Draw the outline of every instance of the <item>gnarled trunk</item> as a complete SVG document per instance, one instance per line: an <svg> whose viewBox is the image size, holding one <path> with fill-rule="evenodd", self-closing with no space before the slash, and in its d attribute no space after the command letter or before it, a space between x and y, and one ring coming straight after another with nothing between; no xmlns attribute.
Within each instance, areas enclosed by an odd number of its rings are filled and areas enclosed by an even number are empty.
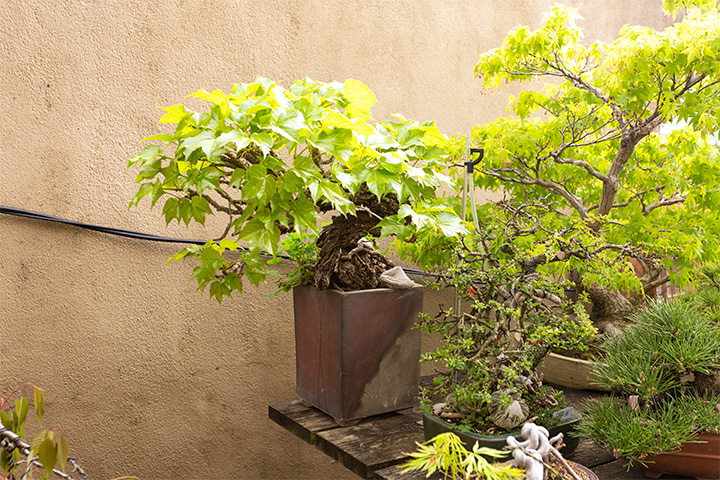
<svg viewBox="0 0 720 480"><path fill-rule="evenodd" d="M627 317L637 308L624 296L620 293L594 285L587 290L588 296L592 303L590 314L591 319L600 332L609 333L616 333L629 324Z"/></svg>
<svg viewBox="0 0 720 480"><path fill-rule="evenodd" d="M362 211L357 217L350 216L346 217L338 216L334 218L332 224L324 229L317 242L320 249L315 267L313 286L321 290L332 288L344 291L348 291L377 288L379 281L379 276L394 265L381 254L373 250L371 243L363 238L377 225L378 220Z"/></svg>
<svg viewBox="0 0 720 480"><path fill-rule="evenodd" d="M331 225L325 227L317 240L317 244L320 249L315 267L313 285L320 290L332 288L344 291L351 291L377 288L381 274L395 265L381 254L373 250L371 242L365 239L368 234L372 234L380 219L398 213L399 203L394 195L386 195L379 201L364 185L354 196L353 201L359 208L356 216L334 216Z"/></svg>

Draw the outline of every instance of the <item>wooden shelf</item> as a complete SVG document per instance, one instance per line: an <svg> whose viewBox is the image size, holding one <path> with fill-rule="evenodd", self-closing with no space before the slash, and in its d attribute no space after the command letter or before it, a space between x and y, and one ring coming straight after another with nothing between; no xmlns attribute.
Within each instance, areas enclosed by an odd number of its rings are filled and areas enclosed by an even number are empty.
<svg viewBox="0 0 720 480"><path fill-rule="evenodd" d="M404 472L398 467L408 459L405 453L416 450L416 442L424 442L421 415L417 409L401 413L391 413L368 418L353 426L341 427L329 416L312 407L305 405L299 399L269 406L269 416L274 422L331 457L362 478L369 478L389 480L423 480L427 478L422 472ZM601 480L640 480L645 478L639 469L633 468L627 471L623 461L617 461L609 451L601 449L588 440L581 439L578 448L567 458L592 469ZM578 409L582 409L582 401L602 394L594 392L563 389L569 403ZM682 480L690 477L663 476L660 480ZM429 480L442 480L444 475L436 473Z"/></svg>

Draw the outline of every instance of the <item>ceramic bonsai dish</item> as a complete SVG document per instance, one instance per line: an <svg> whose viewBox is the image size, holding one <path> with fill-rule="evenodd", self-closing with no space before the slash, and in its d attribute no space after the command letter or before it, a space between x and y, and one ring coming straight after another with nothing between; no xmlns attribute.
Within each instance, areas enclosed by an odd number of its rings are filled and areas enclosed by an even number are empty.
<svg viewBox="0 0 720 480"><path fill-rule="evenodd" d="M451 431L457 435L463 442L468 450L472 450L474 444L478 442L480 447L487 447L497 449L502 449L507 445L506 440L509 435L513 435L517 440L522 441L519 431L510 434L496 435L482 435L470 432L463 432L458 430L456 426L442 419L427 413L423 413L423 424L425 439L428 440L441 433ZM564 437L562 441L566 444L561 451L562 455L567 455L573 452L577 447L579 443L579 438L568 434L581 419L581 414L573 408L570 407L557 412L562 420L561 424L548 428L550 437L554 436L562 432Z"/></svg>

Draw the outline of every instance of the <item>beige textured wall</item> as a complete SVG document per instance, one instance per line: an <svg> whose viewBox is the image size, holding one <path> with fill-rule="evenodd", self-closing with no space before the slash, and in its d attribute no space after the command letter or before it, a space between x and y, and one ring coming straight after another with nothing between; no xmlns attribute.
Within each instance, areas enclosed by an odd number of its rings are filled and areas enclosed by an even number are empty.
<svg viewBox="0 0 720 480"><path fill-rule="evenodd" d="M444 132L465 132L472 125L504 114L505 93L484 96L471 71L479 53L497 45L507 30L519 23L536 24L552 0L393 1L95 0L0 0L0 205L22 208L86 222L159 234L197 238L218 235L218 224L206 230L164 225L158 211L126 208L133 191L133 173L125 170L126 160L139 149L139 139L158 130L159 105L173 105L198 88L227 90L231 84L261 75L286 83L304 75L324 82L354 77L368 84L378 97L377 119L398 112L419 120L436 119ZM184 478L245 479L354 478L353 474L267 420L267 405L294 398L294 363L291 297L266 298L269 286L218 305L187 284L191 264L162 265L176 247L119 238L57 225L0 215L0 395L27 380L44 387L49 401L47 423L59 427L93 478L136 475L146 480ZM663 25L659 1L577 0L570 3L581 7L588 38L612 39L623 23ZM426 305L437 303L437 297L427 296Z"/></svg>

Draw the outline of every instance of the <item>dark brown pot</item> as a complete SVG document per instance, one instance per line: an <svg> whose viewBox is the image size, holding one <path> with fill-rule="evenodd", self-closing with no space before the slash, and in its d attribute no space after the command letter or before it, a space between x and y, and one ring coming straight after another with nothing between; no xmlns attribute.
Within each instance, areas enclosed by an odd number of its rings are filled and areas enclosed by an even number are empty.
<svg viewBox="0 0 720 480"><path fill-rule="evenodd" d="M643 469L644 476L652 478L658 478L663 474L674 474L694 477L699 480L709 480L720 479L720 434L702 433L697 439L706 443L685 443L680 450L659 455L646 457L643 461L648 464Z"/></svg>
<svg viewBox="0 0 720 480"><path fill-rule="evenodd" d="M313 287L297 287L293 289L295 321L297 382L296 393L303 400L331 416L341 425L348 425L370 416L415 406L418 392L421 332L413 327L422 308L423 287L417 286L406 290L378 289L349 292L333 290L319 290Z"/></svg>

